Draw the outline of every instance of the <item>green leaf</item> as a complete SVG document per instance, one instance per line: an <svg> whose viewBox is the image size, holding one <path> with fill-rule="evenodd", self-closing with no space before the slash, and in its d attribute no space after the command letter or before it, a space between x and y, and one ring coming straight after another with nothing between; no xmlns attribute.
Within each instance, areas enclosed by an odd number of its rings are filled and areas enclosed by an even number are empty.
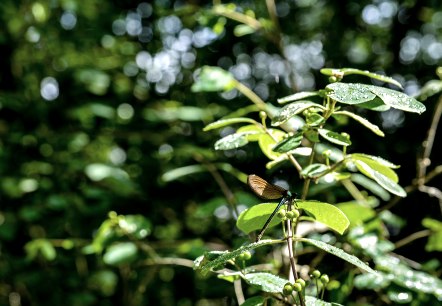
<svg viewBox="0 0 442 306"><path fill-rule="evenodd" d="M260 134L258 142L260 147L262 151L269 159L273 160L278 159L278 158L281 154L282 153L277 153L272 150L276 143L281 141L285 137L286 133L280 130L271 129L267 129L270 134Z"/></svg>
<svg viewBox="0 0 442 306"><path fill-rule="evenodd" d="M387 105L378 97L376 97L376 98L370 101L358 104L357 106L361 108L365 108L374 111L383 112L389 110L390 108L391 107Z"/></svg>
<svg viewBox="0 0 442 306"><path fill-rule="evenodd" d="M393 78L364 70L362 70L351 68L343 68L339 69L329 68L325 68L320 70L320 72L326 75L332 76L337 74L340 75L344 76L354 74L362 75L381 81L396 85L397 86L402 89L403 88L401 84Z"/></svg>
<svg viewBox="0 0 442 306"><path fill-rule="evenodd" d="M304 134L307 139L312 142L318 143L319 142L319 138L317 130L310 129L310 130L305 131Z"/></svg>
<svg viewBox="0 0 442 306"><path fill-rule="evenodd" d="M259 125L253 124L249 125L248 125L240 127L237 131L237 133L250 133L247 135L247 139L249 142L258 141L261 136L261 135L265 134L265 132L263 128Z"/></svg>
<svg viewBox="0 0 442 306"><path fill-rule="evenodd" d="M325 118L317 113L311 113L307 115L306 119L306 123L310 126L312 127L321 125L325 122Z"/></svg>
<svg viewBox="0 0 442 306"><path fill-rule="evenodd" d="M389 277L393 283L404 288L414 291L420 294L431 294L441 301L442 297L442 280L427 273L415 270L411 268L404 262L399 260L396 256L388 255L381 255L373 258L378 268L384 272L389 272Z"/></svg>
<svg viewBox="0 0 442 306"><path fill-rule="evenodd" d="M282 293L283 288L288 281L288 280L272 274L264 272L258 272L256 273L249 273L244 276L244 278L247 282L251 284L259 287L262 291L270 293Z"/></svg>
<svg viewBox="0 0 442 306"><path fill-rule="evenodd" d="M238 123L251 123L253 124L258 123L254 120L249 118L241 117L239 118L234 118L222 119L212 123L203 128L203 131L207 131L220 128L223 127Z"/></svg>
<svg viewBox="0 0 442 306"><path fill-rule="evenodd" d="M377 96L382 99L385 104L393 108L405 111L419 113L419 114L423 113L426 109L425 105L413 98L403 93L390 89L381 87L373 86L369 86L371 92Z"/></svg>
<svg viewBox="0 0 442 306"><path fill-rule="evenodd" d="M275 244L284 242L280 240L274 240L264 239L257 242L242 246L235 250L230 252L226 251L209 252L197 258L194 262L194 268L201 270L202 275L206 275L210 271L221 267L225 265L228 261L238 257L241 253L252 250L261 246Z"/></svg>
<svg viewBox="0 0 442 306"><path fill-rule="evenodd" d="M105 264L116 266L123 264L127 264L130 263L136 259L137 253L138 251L135 243L129 242L125 242L123 243L118 243L114 244L107 248L105 253L103 256L103 260Z"/></svg>
<svg viewBox="0 0 442 306"><path fill-rule="evenodd" d="M317 298L312 296L305 296L305 305L308 306L342 306L344 305L332 302L330 303Z"/></svg>
<svg viewBox="0 0 442 306"><path fill-rule="evenodd" d="M243 133L237 133L231 134L222 138L216 142L214 146L216 151L217 150L225 150L236 149L245 145L249 142L247 137L252 134L257 134L254 132L245 132Z"/></svg>
<svg viewBox="0 0 442 306"><path fill-rule="evenodd" d="M264 297L260 296L256 296L249 298L244 301L245 302L240 305L242 306L262 306L266 305L264 304L266 300Z"/></svg>
<svg viewBox="0 0 442 306"><path fill-rule="evenodd" d="M355 153L347 156L353 161L360 161L368 165L372 169L382 174L394 182L397 183L399 179L397 175L391 168L399 168L399 166L393 164L386 160L379 157L364 154ZM372 178L368 173L364 173L363 169L357 168L362 172L366 175Z"/></svg>
<svg viewBox="0 0 442 306"><path fill-rule="evenodd" d="M394 181L390 178L379 172L375 170L368 164L360 160L355 160L354 162L356 166L360 172L376 181L377 183L390 192L401 197L407 196L405 190Z"/></svg>
<svg viewBox="0 0 442 306"><path fill-rule="evenodd" d="M442 251L442 222L439 221L434 219L428 218L424 218L422 221L422 225L427 228L431 230L432 232L429 237L429 239L425 247L426 252L437 251Z"/></svg>
<svg viewBox="0 0 442 306"><path fill-rule="evenodd" d="M372 208L358 204L357 201L352 201L350 202L340 203L335 205L346 215L350 223L350 226L353 227L363 225L366 221L370 220L376 216L376 212Z"/></svg>
<svg viewBox="0 0 442 306"><path fill-rule="evenodd" d="M419 94L419 98L422 100L425 100L432 96L441 92L442 92L442 80L430 80L422 87Z"/></svg>
<svg viewBox="0 0 442 306"><path fill-rule="evenodd" d="M351 156L356 159L362 160L365 162L367 162L367 160L370 160L377 163L379 165L377 166L382 166L395 169L400 168L400 166L392 163L391 162L380 157L361 153L353 153ZM393 176L392 179L394 178Z"/></svg>
<svg viewBox="0 0 442 306"><path fill-rule="evenodd" d="M358 104L370 101L375 99L376 95L370 91L369 85L354 83L345 83L338 82L327 85L326 88L331 91L327 95L334 100L343 103L352 105L354 104Z"/></svg>
<svg viewBox="0 0 442 306"><path fill-rule="evenodd" d="M391 281L391 279L388 274L381 272L376 273L378 274L360 274L355 277L354 282L355 287L359 289L372 290L376 290L380 289L385 288L390 285Z"/></svg>
<svg viewBox="0 0 442 306"><path fill-rule="evenodd" d="M364 175L357 173L355 173L351 175L351 181L352 181L360 185L371 192L375 195L380 198L384 201L386 201L390 200L391 196L388 192L377 183L371 179Z"/></svg>
<svg viewBox="0 0 442 306"><path fill-rule="evenodd" d="M305 177L308 177L313 178L318 176L330 169L325 164L315 163L316 164L312 164L306 167L301 171L301 175Z"/></svg>
<svg viewBox="0 0 442 306"><path fill-rule="evenodd" d="M306 201L300 200L296 202L297 206L307 212L309 216L313 218L314 220L323 224L342 235L348 227L350 223L347 217L340 209L333 205L327 203L315 201Z"/></svg>
<svg viewBox="0 0 442 306"><path fill-rule="evenodd" d="M360 123L369 129L376 134L383 137L385 135L380 129L377 125L373 124L366 119L362 117L351 112L345 111L337 111L332 115L344 115L352 118Z"/></svg>
<svg viewBox="0 0 442 306"><path fill-rule="evenodd" d="M273 151L276 152L280 153L284 153L294 149L300 146L303 136L303 132L297 132L295 135L284 139L273 147Z"/></svg>
<svg viewBox="0 0 442 306"><path fill-rule="evenodd" d="M285 106L278 111L272 120L272 126L278 126L289 120L292 117L300 113L309 108L313 107L317 107L323 109L325 108L321 105L307 100L303 100L301 101L297 101Z"/></svg>
<svg viewBox="0 0 442 306"><path fill-rule="evenodd" d="M53 245L48 239L41 238L39 239L35 239L30 241L25 244L25 250L29 259L33 259L37 257L39 253L44 259L48 261L52 261L56 258L57 254L56 250Z"/></svg>
<svg viewBox="0 0 442 306"><path fill-rule="evenodd" d="M289 102L298 100L302 100L306 98L319 95L319 92L300 92L293 94L277 100L279 104L280 103L281 104Z"/></svg>
<svg viewBox="0 0 442 306"><path fill-rule="evenodd" d="M261 229L269 217L276 208L277 203L262 203L253 206L243 211L239 216L236 224L238 228L243 232L247 234L253 231ZM275 216L269 224L269 228L274 226L280 223L281 219Z"/></svg>
<svg viewBox="0 0 442 306"><path fill-rule="evenodd" d="M252 34L257 31L256 30L256 29L248 25L244 24L239 24L241 25L237 25L234 29L234 35L238 37L241 37L247 35Z"/></svg>
<svg viewBox="0 0 442 306"><path fill-rule="evenodd" d="M233 89L236 85L236 81L231 73L224 70L218 67L204 66L200 71L196 81L192 86L191 89L194 92L203 92L224 91L228 91Z"/></svg>
<svg viewBox="0 0 442 306"><path fill-rule="evenodd" d="M150 221L141 215L137 214L138 215L124 215L120 216L119 223L119 227L123 230L125 234L128 234L137 239L143 239L147 237L151 233L152 229L152 225Z"/></svg>
<svg viewBox="0 0 442 306"><path fill-rule="evenodd" d="M377 272L371 268L366 264L356 257L347 253L341 249L340 249L328 244L321 241L305 238L296 238L297 241L305 242L313 245L323 250L344 260L354 265L367 272L377 274Z"/></svg>
<svg viewBox="0 0 442 306"><path fill-rule="evenodd" d="M161 177L162 181L167 182L173 181L178 179L184 176L207 171L207 168L202 165L198 164L199 165L191 165L173 169L164 173Z"/></svg>
<svg viewBox="0 0 442 306"><path fill-rule="evenodd" d="M346 137L338 133L323 128L319 128L318 131L320 135L329 141L333 143L338 145L347 146L351 145L351 142L348 137Z"/></svg>

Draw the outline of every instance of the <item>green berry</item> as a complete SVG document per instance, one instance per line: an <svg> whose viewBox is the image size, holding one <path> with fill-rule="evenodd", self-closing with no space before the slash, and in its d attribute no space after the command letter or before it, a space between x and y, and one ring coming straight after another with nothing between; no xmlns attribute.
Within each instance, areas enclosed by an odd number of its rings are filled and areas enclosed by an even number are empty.
<svg viewBox="0 0 442 306"><path fill-rule="evenodd" d="M280 209L278 212L278 217L282 219L286 217L286 215L287 211L284 209Z"/></svg>
<svg viewBox="0 0 442 306"><path fill-rule="evenodd" d="M301 285L303 289L304 288L305 288L306 283L304 279L298 278L295 283L297 283Z"/></svg>
<svg viewBox="0 0 442 306"><path fill-rule="evenodd" d="M293 290L297 292L301 292L303 288L301 284L297 283L294 283L293 286Z"/></svg>
<svg viewBox="0 0 442 306"><path fill-rule="evenodd" d="M246 251L242 253L243 257L243 260L250 260L252 256L250 252L251 251Z"/></svg>
<svg viewBox="0 0 442 306"><path fill-rule="evenodd" d="M320 280L322 283L322 284L326 285L325 284L329 283L329 278L327 274L323 274L320 278Z"/></svg>
<svg viewBox="0 0 442 306"><path fill-rule="evenodd" d="M312 275L313 278L319 278L321 276L321 272L318 270L314 270L311 275Z"/></svg>
<svg viewBox="0 0 442 306"><path fill-rule="evenodd" d="M287 296L291 294L293 292L293 288L294 288L292 284L290 283L286 283L283 288L283 294Z"/></svg>
<svg viewBox="0 0 442 306"><path fill-rule="evenodd" d="M330 76L329 78L329 82L332 83L337 82L337 80L336 76Z"/></svg>

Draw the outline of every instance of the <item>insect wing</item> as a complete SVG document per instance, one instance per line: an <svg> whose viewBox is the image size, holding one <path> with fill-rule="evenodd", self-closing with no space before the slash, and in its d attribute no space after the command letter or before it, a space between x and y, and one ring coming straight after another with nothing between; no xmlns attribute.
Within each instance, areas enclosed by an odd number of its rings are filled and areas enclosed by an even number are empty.
<svg viewBox="0 0 442 306"><path fill-rule="evenodd" d="M248 183L249 187L253 190L255 194L264 199L278 199L286 195L287 194L287 190L281 187L274 185L271 184L266 181L258 176L253 174L248 176Z"/></svg>

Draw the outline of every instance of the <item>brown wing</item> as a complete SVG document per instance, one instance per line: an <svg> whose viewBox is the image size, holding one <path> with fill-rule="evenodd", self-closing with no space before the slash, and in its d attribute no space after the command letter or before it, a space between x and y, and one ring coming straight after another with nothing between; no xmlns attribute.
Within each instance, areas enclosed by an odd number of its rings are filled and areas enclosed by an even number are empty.
<svg viewBox="0 0 442 306"><path fill-rule="evenodd" d="M279 186L273 185L256 175L253 174L248 176L248 183L249 187L253 190L255 194L264 199L278 199L286 195L287 191L287 190Z"/></svg>

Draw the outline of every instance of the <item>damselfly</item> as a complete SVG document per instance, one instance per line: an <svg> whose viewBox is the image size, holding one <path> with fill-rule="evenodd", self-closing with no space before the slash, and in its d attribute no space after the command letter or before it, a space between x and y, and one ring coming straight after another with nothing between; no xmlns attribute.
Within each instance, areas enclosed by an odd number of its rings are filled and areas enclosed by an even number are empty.
<svg viewBox="0 0 442 306"><path fill-rule="evenodd" d="M249 187L253 190L256 195L264 199L268 200L272 200L281 198L281 200L275 209L267 220L262 228L259 232L257 236L256 241L257 242L261 239L265 231L269 225L271 221L282 205L286 203L294 200L296 196L289 191L279 186L268 183L267 181L256 175L253 174L248 176L248 183Z"/></svg>

